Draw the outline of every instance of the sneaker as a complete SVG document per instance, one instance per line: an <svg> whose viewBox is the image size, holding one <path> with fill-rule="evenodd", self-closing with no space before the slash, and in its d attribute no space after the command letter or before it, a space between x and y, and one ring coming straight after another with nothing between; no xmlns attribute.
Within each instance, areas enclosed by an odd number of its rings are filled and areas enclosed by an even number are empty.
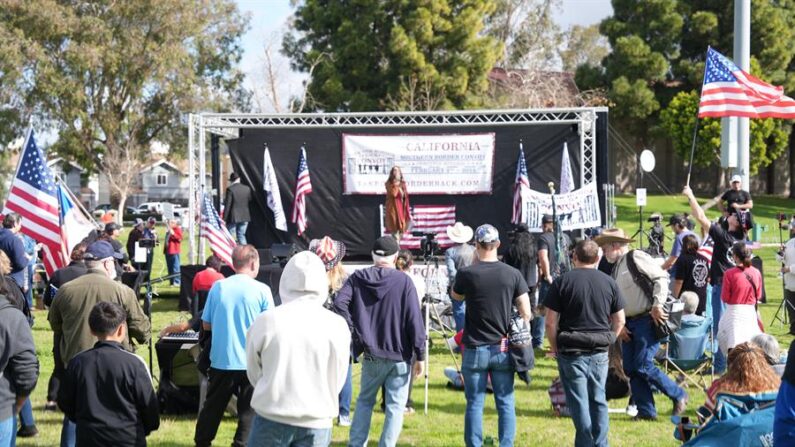
<svg viewBox="0 0 795 447"><path fill-rule="evenodd" d="M351 415L340 415L338 418L338 424L336 425L343 427L350 427L352 422L350 416Z"/></svg>
<svg viewBox="0 0 795 447"><path fill-rule="evenodd" d="M22 426L18 431L16 436L21 438L32 437L36 436L39 432L34 424L33 426Z"/></svg>
<svg viewBox="0 0 795 447"><path fill-rule="evenodd" d="M638 415L638 410L636 405L628 405L626 409L626 414L631 417L634 417Z"/></svg>
<svg viewBox="0 0 795 447"><path fill-rule="evenodd" d="M57 402L53 401L49 401L45 404L44 409L46 411L57 411Z"/></svg>
<svg viewBox="0 0 795 447"><path fill-rule="evenodd" d="M404 415L412 415L415 413L415 409L414 408L410 406L406 406L404 410Z"/></svg>
<svg viewBox="0 0 795 447"><path fill-rule="evenodd" d="M632 418L633 421L656 421L658 417L654 416L637 414L637 415Z"/></svg>

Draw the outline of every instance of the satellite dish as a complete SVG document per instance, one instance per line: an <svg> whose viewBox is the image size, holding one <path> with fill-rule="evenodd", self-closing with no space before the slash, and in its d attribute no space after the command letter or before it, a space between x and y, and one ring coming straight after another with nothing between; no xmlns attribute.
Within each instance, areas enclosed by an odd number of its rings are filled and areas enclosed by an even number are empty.
<svg viewBox="0 0 795 447"><path fill-rule="evenodd" d="M654 170L655 164L655 157L653 152L647 149L646 149L641 152L640 157L640 161L641 169L646 172L650 172Z"/></svg>

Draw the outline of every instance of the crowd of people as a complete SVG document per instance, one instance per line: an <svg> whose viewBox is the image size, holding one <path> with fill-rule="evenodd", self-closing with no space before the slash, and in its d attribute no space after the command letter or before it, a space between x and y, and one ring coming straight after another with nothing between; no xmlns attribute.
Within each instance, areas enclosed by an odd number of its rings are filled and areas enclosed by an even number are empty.
<svg viewBox="0 0 795 447"><path fill-rule="evenodd" d="M655 420L660 416L655 392L670 400L673 415L683 415L691 402L681 382L662 371L657 360L673 330L709 324L717 342L712 357L717 375L697 413L705 426L717 417L723 395L753 394L776 396L775 443L795 442L795 356L784 367L776 339L765 333L756 309L764 287L746 240L753 201L735 178L725 198L724 217L711 223L687 186L684 190L691 212L673 215L668 221L674 235L671 252L658 258L629 246L633 241L620 229L604 229L587 238L571 240L551 215L542 217L542 232L534 236L524 224L506 238L490 223L473 229L460 221L446 230L453 244L445 254L452 310L458 335L453 346L463 354L460 371L445 371L455 388L463 388L466 402L462 443L470 447L484 445L483 415L487 390L494 392L500 446L514 445L516 430L515 373L532 368L533 356L542 352L556 362L566 410L575 428L574 446L607 446L609 427L607 398L628 396L634 420ZM420 305L425 285L410 274L412 253L400 249L399 238L406 228L405 216L398 213L387 227L395 236L378 237L371 249L372 266L356 269L344 268L345 244L327 237L310 241L308 249L292 256L284 267L278 287L279 307L269 286L256 280L261 266L258 251L244 240L248 215L230 217L239 243L232 252L233 276L223 277L219 259L212 255L194 279L191 292L207 297L192 320L164 328L160 335L191 330L200 333L201 353L196 360L207 381L192 440L198 446L211 446L231 398L235 396L237 423L232 445L329 445L333 424L350 427L348 446L367 446L379 389L385 416L378 445L397 445L405 415L414 412L410 396L413 379L424 374L427 336ZM47 392L47 408L64 412L60 445L145 445L147 435L160 427L159 406L147 366L132 351L132 342L147 343L152 329L134 291L117 280L124 271L151 266L152 249L141 253L139 240L156 238L153 222L135 221L124 254L117 223L107 223L102 233L75 246L71 263L53 274L43 296L53 334L54 369ZM0 369L0 446L14 445L15 436L32 434L29 396L39 375L32 335L27 270L31 256L20 235L21 218L14 213L5 216L0 234ZM795 236L781 250L787 310L795 317ZM169 221L163 250L174 285L178 283L181 230L177 221ZM400 170L393 171L386 186L396 209L408 203ZM351 412L353 363L359 363L362 372L355 411ZM227 196L228 206L248 199L240 187ZM678 317L672 302L681 302L683 310ZM691 216L702 230L697 235ZM17 430L17 412L23 425Z"/></svg>

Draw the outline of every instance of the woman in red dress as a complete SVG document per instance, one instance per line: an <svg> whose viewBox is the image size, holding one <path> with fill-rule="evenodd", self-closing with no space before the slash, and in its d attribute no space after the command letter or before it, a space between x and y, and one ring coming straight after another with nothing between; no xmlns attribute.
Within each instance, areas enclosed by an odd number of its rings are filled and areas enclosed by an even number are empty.
<svg viewBox="0 0 795 447"><path fill-rule="evenodd" d="M410 221L409 208L409 198L404 178L401 170L398 166L394 166L390 172L389 178L386 182L385 224L387 231L391 234L399 241L403 235L408 229Z"/></svg>

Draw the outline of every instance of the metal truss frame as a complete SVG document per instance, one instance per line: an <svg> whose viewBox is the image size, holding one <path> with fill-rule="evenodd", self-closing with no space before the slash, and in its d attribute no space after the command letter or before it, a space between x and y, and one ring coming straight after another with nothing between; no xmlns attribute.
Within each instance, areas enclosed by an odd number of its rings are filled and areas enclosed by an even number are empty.
<svg viewBox="0 0 795 447"><path fill-rule="evenodd" d="M195 264L197 255L196 238L196 214L199 194L205 190L206 169L206 133L210 132L225 138L238 138L240 129L269 128L297 128L338 127L351 128L382 127L389 128L412 127L454 127L540 125L552 123L564 123L577 124L580 137L580 172L581 186L596 180L596 146L595 123L598 112L606 112L608 108L594 107L580 108L488 110L456 111L345 113L282 114L250 114L214 113L190 114L188 118L189 128L189 166L190 190L189 205L190 262ZM199 238L198 253L204 253L204 240Z"/></svg>

